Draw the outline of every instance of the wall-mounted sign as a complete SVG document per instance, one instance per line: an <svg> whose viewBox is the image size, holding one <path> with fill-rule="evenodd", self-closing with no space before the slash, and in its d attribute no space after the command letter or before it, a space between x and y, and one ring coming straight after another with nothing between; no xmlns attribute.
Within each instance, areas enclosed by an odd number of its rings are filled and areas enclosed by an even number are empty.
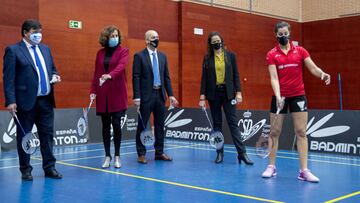
<svg viewBox="0 0 360 203"><path fill-rule="evenodd" d="M82 29L82 22L80 21L73 20L69 20L69 28L76 29Z"/></svg>

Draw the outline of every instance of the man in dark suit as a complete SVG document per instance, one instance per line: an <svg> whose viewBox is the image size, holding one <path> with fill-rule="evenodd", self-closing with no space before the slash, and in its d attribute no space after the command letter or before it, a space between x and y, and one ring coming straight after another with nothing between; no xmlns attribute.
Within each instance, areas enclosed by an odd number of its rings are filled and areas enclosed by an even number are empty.
<svg viewBox="0 0 360 203"><path fill-rule="evenodd" d="M42 36L41 24L36 20L27 20L23 23L21 32L23 39L16 44L8 46L5 51L3 63L3 77L4 85L5 105L12 115L17 114L20 123L26 132L30 132L34 124L37 126L40 143L40 148L43 160L43 169L46 177L57 179L61 179L62 175L56 171L55 166L56 159L53 155L53 133L54 111L55 103L53 89L53 84L61 81L60 77L57 73L49 47L40 43ZM21 170L23 180L31 181L33 178L31 174L32 168L30 164L30 155L25 153L21 145L23 134L17 122L17 149L19 158L20 172Z"/></svg>
<svg viewBox="0 0 360 203"><path fill-rule="evenodd" d="M171 105L175 105L178 103L176 99L173 95L169 73L167 59L165 54L157 50L159 40L159 36L157 32L153 30L150 30L145 33L146 48L134 55L133 66L133 97L135 105L139 108L144 124L146 124L149 120L151 112L153 111L155 131L155 160L172 161L172 158L165 154L163 150L164 146L164 128L165 110L166 92L169 97ZM144 164L148 163L145 157L146 151L145 146L141 143L140 134L144 129L139 116L138 126L136 136L136 142L138 157L138 162Z"/></svg>

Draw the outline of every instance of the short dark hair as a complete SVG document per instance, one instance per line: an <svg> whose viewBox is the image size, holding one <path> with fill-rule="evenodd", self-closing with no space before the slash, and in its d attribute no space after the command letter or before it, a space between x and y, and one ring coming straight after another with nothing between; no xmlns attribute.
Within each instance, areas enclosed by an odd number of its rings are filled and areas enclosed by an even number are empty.
<svg viewBox="0 0 360 203"><path fill-rule="evenodd" d="M282 27L287 27L290 32L291 28L290 24L284 21L280 21L282 22L278 22L275 26L275 33L277 33L279 29L284 28Z"/></svg>
<svg viewBox="0 0 360 203"><path fill-rule="evenodd" d="M99 43L100 43L102 47L108 47L108 42L110 37L112 33L116 30L118 31L119 39L119 44L121 44L122 39L120 31L116 26L112 25L108 26L106 26L101 33L99 39Z"/></svg>
<svg viewBox="0 0 360 203"><path fill-rule="evenodd" d="M33 29L37 30L42 28L42 26L38 20L32 19L28 19L24 21L22 25L21 32L22 37L26 36L24 35L24 31L28 32L32 29Z"/></svg>

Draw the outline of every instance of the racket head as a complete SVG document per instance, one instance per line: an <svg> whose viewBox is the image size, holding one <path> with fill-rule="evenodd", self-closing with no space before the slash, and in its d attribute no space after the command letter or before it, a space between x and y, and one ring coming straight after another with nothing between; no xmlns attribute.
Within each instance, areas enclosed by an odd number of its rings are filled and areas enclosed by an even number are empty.
<svg viewBox="0 0 360 203"><path fill-rule="evenodd" d="M270 154L273 147L273 139L272 137L268 135L264 136L264 134L262 134L257 141L255 145L255 147L256 155L261 158L267 158Z"/></svg>
<svg viewBox="0 0 360 203"><path fill-rule="evenodd" d="M22 147L25 153L28 154L34 154L36 152L39 145L40 144L38 139L34 133L30 132L28 133L26 133L24 137L22 139Z"/></svg>
<svg viewBox="0 0 360 203"><path fill-rule="evenodd" d="M218 150L223 148L224 142L224 138L223 134L219 131L214 131L210 133L209 140L210 145L214 148Z"/></svg>
<svg viewBox="0 0 360 203"><path fill-rule="evenodd" d="M155 138L151 130L150 129L147 129L143 130L140 134L140 138L141 142L144 146L148 148L153 146L155 142Z"/></svg>
<svg viewBox="0 0 360 203"><path fill-rule="evenodd" d="M81 116L78 121L77 124L77 129L79 136L84 136L87 130L87 119L83 116Z"/></svg>

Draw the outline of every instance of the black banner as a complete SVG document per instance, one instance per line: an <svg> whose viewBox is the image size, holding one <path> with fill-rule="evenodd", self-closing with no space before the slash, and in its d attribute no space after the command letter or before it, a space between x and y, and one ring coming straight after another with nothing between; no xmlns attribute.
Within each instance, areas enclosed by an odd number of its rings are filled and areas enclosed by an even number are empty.
<svg viewBox="0 0 360 203"><path fill-rule="evenodd" d="M306 130L309 142L309 150L316 152L323 152L360 156L360 111L309 110L308 123ZM211 129L204 112L200 109L188 109L176 109L169 113L165 122L165 134L167 138L192 140L201 141L208 141ZM264 126L269 125L269 111L248 111L238 110L237 112L239 129L242 137L249 138L244 142L248 146L254 146L258 138L264 129ZM292 149L296 149L296 142L292 119L290 114L285 116L281 135L279 142L279 148L288 150ZM223 116L223 134L225 139L225 143L232 144L232 139L226 121L224 114ZM207 110L209 115L211 111Z"/></svg>
<svg viewBox="0 0 360 203"><path fill-rule="evenodd" d="M56 109L54 117L54 145L69 145L87 143L89 133L86 127L86 121L84 117L83 109ZM16 126L14 120L10 114L6 111L0 111L0 132L1 140L0 138L1 149L5 151L16 148L16 135L17 137ZM37 129L35 125L31 131L37 135Z"/></svg>
<svg viewBox="0 0 360 203"><path fill-rule="evenodd" d="M360 156L360 111L310 110L308 118L308 125L306 131L308 138L310 151L353 155ZM55 125L54 141L55 145L68 145L86 143L90 142L95 143L102 142L102 126L100 117L95 115L95 109L91 109L88 115L89 130L86 127L83 120L83 109L55 109ZM190 140L208 142L211 129L210 125L203 110L199 108L176 108L171 110L167 111L165 122L165 137L171 139ZM255 146L255 143L263 130L268 131L269 119L269 112L258 110L250 111L238 110L237 113L239 130L243 138L248 138L244 143L248 146ZM16 148L15 140L16 134L16 128L13 120L8 112L4 111L0 111L0 132L1 138L0 142L2 150L8 150ZM279 144L279 149L296 149L296 142L292 119L290 114L285 116ZM126 112L121 124L122 130L122 140L135 139L138 116L135 108L131 107ZM232 144L232 139L226 122L225 115L223 115L223 134L225 139L225 143ZM211 120L210 110L206 109ZM32 132L36 132L35 126Z"/></svg>

